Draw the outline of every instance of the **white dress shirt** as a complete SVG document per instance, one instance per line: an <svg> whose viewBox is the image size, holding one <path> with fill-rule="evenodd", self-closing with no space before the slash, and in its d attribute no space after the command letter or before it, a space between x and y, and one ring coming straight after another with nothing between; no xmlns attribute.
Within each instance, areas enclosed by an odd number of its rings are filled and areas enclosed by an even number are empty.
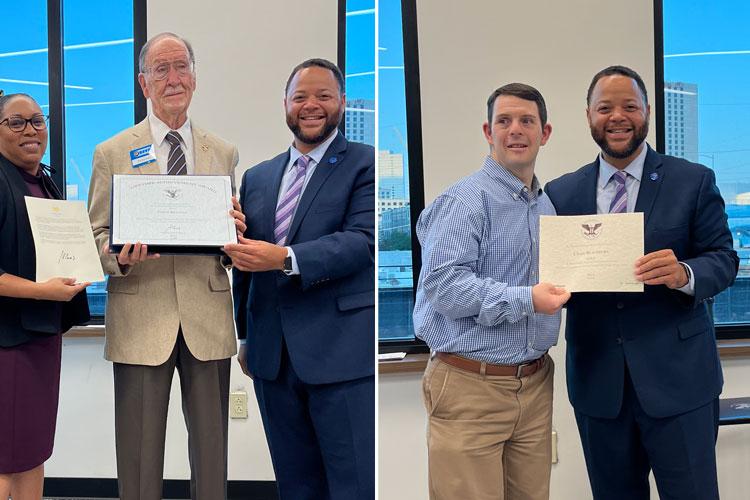
<svg viewBox="0 0 750 500"><path fill-rule="evenodd" d="M298 204L302 197L309 181L318 165L322 159L330 145L336 137L339 129L335 129L327 139L305 155L309 158L302 190L299 195ZM277 199L277 207L282 198L284 193L288 190L295 177L293 167L299 157L304 155L293 144L290 148L290 158L283 175ZM296 275L300 274L295 255L291 247L287 245L287 256L291 257L292 263L292 275ZM296 213L297 207L295 207L292 219Z"/></svg>
<svg viewBox="0 0 750 500"><path fill-rule="evenodd" d="M617 189L616 181L611 178L619 169L608 163L600 152L597 186L597 213L604 214L608 213L610 205L615 196ZM622 170L627 173L625 184L627 195L627 206L626 211L630 213L634 212L641 182L646 155L649 147L644 142L642 150L632 162ZM694 278L692 270L688 264L680 262L685 268L688 276L688 283L677 290L694 297Z"/></svg>
<svg viewBox="0 0 750 500"><path fill-rule="evenodd" d="M150 129L153 141L154 149L158 165L162 174L167 174L168 164L168 160L171 147L170 143L166 139L166 135L172 130L162 121L151 112L148 116ZM180 128L176 130L182 138L181 145L186 161L187 174L192 176L195 172L194 157L194 149L191 125L189 116Z"/></svg>

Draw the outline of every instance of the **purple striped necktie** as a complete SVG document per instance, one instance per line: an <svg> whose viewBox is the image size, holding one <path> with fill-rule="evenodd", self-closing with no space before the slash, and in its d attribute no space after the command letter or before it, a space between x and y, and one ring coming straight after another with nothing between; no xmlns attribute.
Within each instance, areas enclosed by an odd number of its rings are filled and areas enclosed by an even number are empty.
<svg viewBox="0 0 750 500"><path fill-rule="evenodd" d="M616 187L616 193L610 204L609 213L623 213L627 212L627 194L625 181L628 174L623 171L618 171L612 175L611 179L615 181Z"/></svg>
<svg viewBox="0 0 750 500"><path fill-rule="evenodd" d="M305 155L299 157L295 163L294 170L294 177L287 190L280 199L276 209L274 232L275 243L284 247L293 216L303 189L305 178L307 168L309 164L309 157Z"/></svg>
<svg viewBox="0 0 750 500"><path fill-rule="evenodd" d="M170 150L167 165L167 175L185 175L187 172L186 159L181 144L181 137L179 133L175 131L169 131L164 139L170 144Z"/></svg>

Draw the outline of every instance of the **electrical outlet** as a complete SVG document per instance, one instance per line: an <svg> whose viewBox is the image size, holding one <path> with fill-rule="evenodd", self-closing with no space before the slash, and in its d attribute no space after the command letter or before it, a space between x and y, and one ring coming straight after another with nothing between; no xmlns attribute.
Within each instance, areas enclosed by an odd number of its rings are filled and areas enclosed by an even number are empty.
<svg viewBox="0 0 750 500"><path fill-rule="evenodd" d="M230 393L230 418L235 419L244 419L248 418L248 396L246 391L235 391Z"/></svg>
<svg viewBox="0 0 750 500"><path fill-rule="evenodd" d="M552 464L557 464L558 462L558 436L556 430L552 430L551 438L552 454Z"/></svg>

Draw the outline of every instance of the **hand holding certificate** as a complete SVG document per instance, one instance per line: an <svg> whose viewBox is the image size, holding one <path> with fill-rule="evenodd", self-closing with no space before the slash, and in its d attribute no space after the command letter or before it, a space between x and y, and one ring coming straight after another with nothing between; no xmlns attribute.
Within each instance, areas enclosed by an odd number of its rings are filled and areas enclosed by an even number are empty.
<svg viewBox="0 0 750 500"><path fill-rule="evenodd" d="M91 229L90 223L84 202L37 198L26 196L25 200L36 251L36 282L41 283L56 277L74 278L79 282L94 282L103 280L104 276Z"/></svg>
<svg viewBox="0 0 750 500"><path fill-rule="evenodd" d="M110 247L113 252L120 252L125 245L138 242L148 246L149 252L156 252L180 254L220 254L222 245L238 242L234 218L229 214L233 208L232 199L231 180L229 176L147 175L114 175L112 185L112 202L110 232Z"/></svg>
<svg viewBox="0 0 750 500"><path fill-rule="evenodd" d="M571 292L643 292L643 283L637 280L635 274L635 262L644 255L644 238L643 213L601 214L577 216L541 216L540 221L540 237L539 276L540 282L548 282L564 287Z"/></svg>

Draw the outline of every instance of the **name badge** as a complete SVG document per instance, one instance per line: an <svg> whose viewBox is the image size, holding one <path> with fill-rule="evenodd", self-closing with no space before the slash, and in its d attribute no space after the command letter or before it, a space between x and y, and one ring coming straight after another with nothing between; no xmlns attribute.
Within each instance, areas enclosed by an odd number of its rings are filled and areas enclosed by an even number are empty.
<svg viewBox="0 0 750 500"><path fill-rule="evenodd" d="M146 146L129 151L131 163L132 168L138 168L142 166L150 163L156 161L154 146L155 145L151 144Z"/></svg>

